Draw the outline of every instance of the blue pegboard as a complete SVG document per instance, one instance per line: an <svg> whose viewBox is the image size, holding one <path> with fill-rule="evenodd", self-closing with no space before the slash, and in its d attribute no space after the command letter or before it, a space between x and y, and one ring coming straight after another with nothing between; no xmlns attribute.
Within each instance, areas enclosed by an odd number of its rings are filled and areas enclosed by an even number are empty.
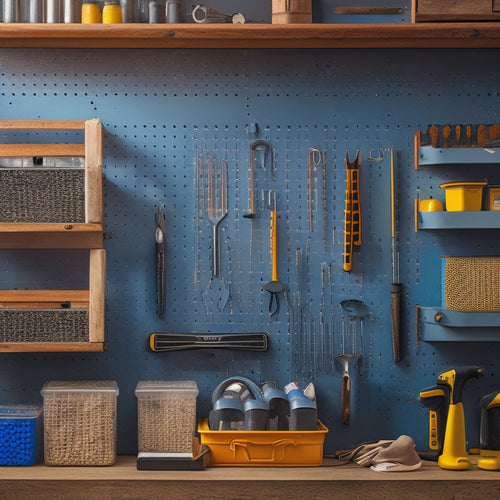
<svg viewBox="0 0 500 500"><path fill-rule="evenodd" d="M413 134L431 123L497 123L499 108L497 50L263 50L0 50L0 103L3 119L86 119L99 116L104 126L104 191L107 262L106 327L108 353L1 354L0 401L9 402L41 401L39 390L50 379L116 379L120 388L118 403L118 453L136 453L136 400L133 392L139 379L193 379L199 384L198 415L208 415L211 392L223 378L240 373L260 382L266 380L315 382L321 419L330 429L324 451L349 447L364 440L411 435L421 450L427 447L427 412L418 401L419 390L435 383L438 374L453 365L477 364L485 368L486 378L468 383L464 392L469 443L478 446L478 398L498 388L498 343L433 344L415 342L415 305L440 305L440 256L444 254L496 254L499 241L496 231L414 231L413 199L418 195L441 197L440 182L477 174L458 169L414 171ZM208 314L201 296L211 274L211 228L201 207L196 171L197 158L204 155L228 163L228 216L222 225L222 268L231 296L225 310ZM148 351L147 338L154 331L204 332L265 331L271 336L269 353L205 351L158 354ZM342 328L341 300L360 299L370 307L371 317L364 320L362 357L353 371L352 417L349 427L340 424L340 366L334 361ZM2 288L41 286L73 275L75 257L45 252L1 251L0 280ZM403 361L395 366L391 356L390 313L391 259L389 149L397 151L398 235L402 294ZM342 271L345 152L352 158L359 149L361 156L362 247L354 253L352 273ZM279 276L289 286L290 312L282 301L279 315L270 318L264 284L270 280L269 213L266 201L270 189L276 192L279 229ZM167 312L164 321L156 317L154 217L157 204L165 204L167 220ZM243 217L248 208L249 147L257 138L270 142L276 177L258 162L256 177L256 216L252 221ZM312 232L309 225L309 149L324 152L326 164L326 214L323 202L323 170L320 163L313 168ZM500 183L496 167L486 167L489 182ZM70 280L83 280L82 265ZM34 258L43 265L28 264ZM57 271L44 271L53 264Z"/></svg>

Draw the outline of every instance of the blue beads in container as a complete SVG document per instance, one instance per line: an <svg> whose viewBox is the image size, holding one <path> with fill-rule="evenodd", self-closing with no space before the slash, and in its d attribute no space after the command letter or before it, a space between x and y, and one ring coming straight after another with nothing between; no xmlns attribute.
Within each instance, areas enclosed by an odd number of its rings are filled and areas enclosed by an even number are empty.
<svg viewBox="0 0 500 500"><path fill-rule="evenodd" d="M40 417L42 409L31 405L10 405L8 406L0 406L0 466L26 466L33 465L37 460L40 455L41 442L41 429L42 421Z"/></svg>

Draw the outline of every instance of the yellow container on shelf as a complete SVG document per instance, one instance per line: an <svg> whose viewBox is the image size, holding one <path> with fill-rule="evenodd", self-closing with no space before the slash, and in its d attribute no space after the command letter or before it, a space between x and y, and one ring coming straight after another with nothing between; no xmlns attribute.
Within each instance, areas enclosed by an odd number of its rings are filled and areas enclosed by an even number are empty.
<svg viewBox="0 0 500 500"><path fill-rule="evenodd" d="M208 419L200 419L198 425L198 431L202 445L206 445L210 449L209 460L210 466L278 466L283 467L318 466L322 464L324 439L329 430L318 420L318 430L312 431L217 431L209 430Z"/></svg>
<svg viewBox="0 0 500 500"><path fill-rule="evenodd" d="M480 211L482 206L482 198L483 188L487 185L487 181L477 181L475 182L459 181L449 182L440 184L439 187L445 190L445 207L447 211Z"/></svg>

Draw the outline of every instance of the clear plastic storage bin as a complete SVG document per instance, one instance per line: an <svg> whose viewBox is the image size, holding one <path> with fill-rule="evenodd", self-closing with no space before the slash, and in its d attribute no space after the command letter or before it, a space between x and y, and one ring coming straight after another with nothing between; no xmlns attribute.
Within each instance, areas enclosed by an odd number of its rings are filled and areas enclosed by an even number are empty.
<svg viewBox="0 0 500 500"><path fill-rule="evenodd" d="M118 387L116 381L48 381L41 390L44 402L44 459L46 465L62 466L67 465L76 466L80 465L85 466L112 465L116 459L116 432Z"/></svg>
<svg viewBox="0 0 500 500"><path fill-rule="evenodd" d="M6 406L0 406L0 465L5 466L26 466L33 465L39 457L42 447L42 422L41 415L42 409L38 407L30 405L8 405Z"/></svg>
<svg viewBox="0 0 500 500"><path fill-rule="evenodd" d="M138 452L151 452L190 453L192 449L192 440L196 427L196 399L199 392L195 381L139 381L135 391L138 409Z"/></svg>

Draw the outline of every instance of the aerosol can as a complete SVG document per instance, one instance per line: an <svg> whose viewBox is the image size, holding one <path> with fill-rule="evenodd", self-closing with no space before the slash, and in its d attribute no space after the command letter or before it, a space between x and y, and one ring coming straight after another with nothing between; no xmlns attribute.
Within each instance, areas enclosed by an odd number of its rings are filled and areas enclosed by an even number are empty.
<svg viewBox="0 0 500 500"><path fill-rule="evenodd" d="M500 391L496 391L481 398L480 405L481 410L480 433L480 457L477 463L479 468L487 470L500 470Z"/></svg>

